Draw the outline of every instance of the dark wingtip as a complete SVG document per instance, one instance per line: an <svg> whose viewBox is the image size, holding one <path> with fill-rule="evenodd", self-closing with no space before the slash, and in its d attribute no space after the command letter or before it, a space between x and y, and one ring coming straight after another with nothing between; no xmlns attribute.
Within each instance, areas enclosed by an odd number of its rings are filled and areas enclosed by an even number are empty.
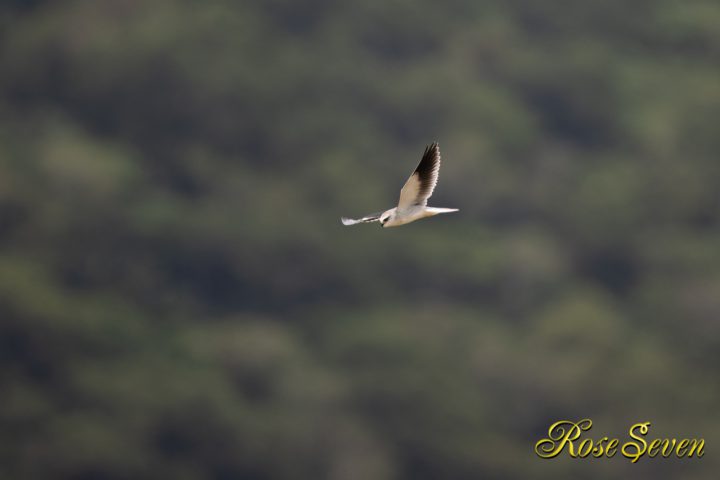
<svg viewBox="0 0 720 480"><path fill-rule="evenodd" d="M439 148L439 143L436 141L435 141L428 145L427 144L423 155L423 156L427 155L429 153L434 150L438 150Z"/></svg>

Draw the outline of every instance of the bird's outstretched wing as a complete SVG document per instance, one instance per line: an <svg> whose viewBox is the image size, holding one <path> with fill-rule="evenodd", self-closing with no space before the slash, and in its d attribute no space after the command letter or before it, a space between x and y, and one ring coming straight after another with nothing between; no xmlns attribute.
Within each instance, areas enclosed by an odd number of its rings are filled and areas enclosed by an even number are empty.
<svg viewBox="0 0 720 480"><path fill-rule="evenodd" d="M438 143L434 142L425 149L422 159L413 173L402 187L398 204L398 209L402 210L414 205L418 205L425 206L437 183L438 179L441 162L441 157Z"/></svg>
<svg viewBox="0 0 720 480"><path fill-rule="evenodd" d="M382 212L376 212L378 213L369 214L361 218L357 219L352 219L345 217L341 217L341 221L345 226L354 225L360 223L369 223L379 221Z"/></svg>

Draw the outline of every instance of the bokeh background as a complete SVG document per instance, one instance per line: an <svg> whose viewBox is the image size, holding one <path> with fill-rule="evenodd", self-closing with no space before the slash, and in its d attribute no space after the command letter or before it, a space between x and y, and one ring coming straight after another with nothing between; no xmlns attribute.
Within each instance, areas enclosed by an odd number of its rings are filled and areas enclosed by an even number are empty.
<svg viewBox="0 0 720 480"><path fill-rule="evenodd" d="M92 0L14 1L0 3L0 479L324 479L717 478L720 413L720 6L715 0L495 1L318 0L174 1ZM630 424L651 420L650 437L705 437L707 454L701 460L602 460L538 459L532 449L554 420L588 418L595 422L591 435L626 438ZM388 208L428 143L439 140L445 164L432 204L461 211L388 231L374 225L343 228L338 219Z"/></svg>

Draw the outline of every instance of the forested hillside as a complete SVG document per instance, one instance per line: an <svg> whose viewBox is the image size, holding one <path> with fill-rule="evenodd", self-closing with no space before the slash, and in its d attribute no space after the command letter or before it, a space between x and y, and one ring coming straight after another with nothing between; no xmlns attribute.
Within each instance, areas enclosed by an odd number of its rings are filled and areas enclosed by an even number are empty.
<svg viewBox="0 0 720 480"><path fill-rule="evenodd" d="M0 3L0 479L383 479L718 478L720 427L720 3L709 0L601 1L464 0L264 1L13 0ZM593 419L592 437L626 437L630 424L652 421L650 437L705 437L707 454L701 459L569 459L540 460L532 449L553 421ZM431 204L461 211L388 230L374 224L343 228L338 219L390 208L428 143L439 141L444 165Z"/></svg>

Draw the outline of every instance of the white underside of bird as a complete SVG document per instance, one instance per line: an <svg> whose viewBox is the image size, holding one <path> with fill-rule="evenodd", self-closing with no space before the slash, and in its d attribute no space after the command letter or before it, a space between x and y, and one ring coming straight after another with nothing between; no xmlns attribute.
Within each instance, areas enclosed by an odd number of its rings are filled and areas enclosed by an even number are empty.
<svg viewBox="0 0 720 480"><path fill-rule="evenodd" d="M438 180L441 159L439 146L436 142L427 147L420 162L401 190L398 206L385 211L367 215L361 218L353 219L342 217L341 220L344 225L351 225L363 223L379 222L382 227L391 227L400 226L424 218L443 213L449 213L459 211L455 208L448 208L428 207L427 202L434 190Z"/></svg>

